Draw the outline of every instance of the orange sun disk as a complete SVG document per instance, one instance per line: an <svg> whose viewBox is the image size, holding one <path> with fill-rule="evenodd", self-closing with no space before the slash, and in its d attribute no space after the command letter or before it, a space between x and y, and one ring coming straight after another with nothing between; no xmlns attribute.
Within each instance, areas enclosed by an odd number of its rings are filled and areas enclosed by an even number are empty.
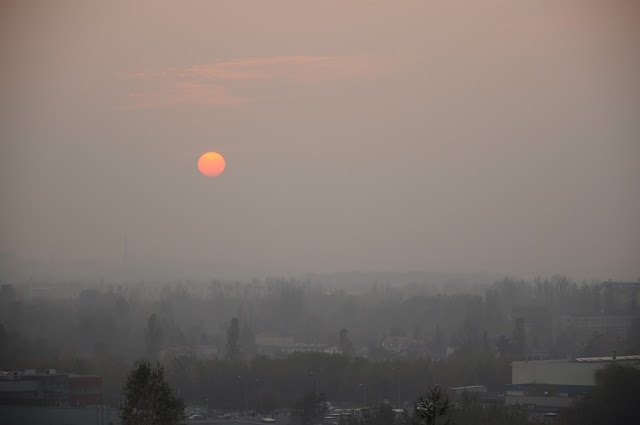
<svg viewBox="0 0 640 425"><path fill-rule="evenodd" d="M198 168L201 173L205 176L210 177L215 177L220 175L224 171L225 167L225 161L223 157L219 153L215 152L207 152L200 157L198 163Z"/></svg>

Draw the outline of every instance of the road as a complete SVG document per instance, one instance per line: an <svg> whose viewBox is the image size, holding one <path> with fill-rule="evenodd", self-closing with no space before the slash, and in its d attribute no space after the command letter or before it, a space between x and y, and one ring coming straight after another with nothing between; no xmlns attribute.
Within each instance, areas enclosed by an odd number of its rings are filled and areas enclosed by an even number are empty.
<svg viewBox="0 0 640 425"><path fill-rule="evenodd" d="M187 420L186 424L201 425L252 425L263 424L267 425L266 423L262 421L262 417L258 416L253 417L251 416L239 416L235 419L220 419L210 418L202 420ZM280 414L274 417L275 422L270 422L268 425L287 425L289 422L289 417L283 414Z"/></svg>

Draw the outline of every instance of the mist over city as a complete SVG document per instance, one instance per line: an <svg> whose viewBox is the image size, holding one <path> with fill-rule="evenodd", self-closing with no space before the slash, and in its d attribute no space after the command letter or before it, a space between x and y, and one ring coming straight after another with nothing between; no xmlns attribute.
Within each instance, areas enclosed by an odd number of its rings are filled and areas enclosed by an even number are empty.
<svg viewBox="0 0 640 425"><path fill-rule="evenodd" d="M4 424L92 425L173 424L377 425L634 423L640 412L634 397L640 389L640 6L631 0L348 1L248 0L103 2L14 0L0 3L0 420Z"/></svg>

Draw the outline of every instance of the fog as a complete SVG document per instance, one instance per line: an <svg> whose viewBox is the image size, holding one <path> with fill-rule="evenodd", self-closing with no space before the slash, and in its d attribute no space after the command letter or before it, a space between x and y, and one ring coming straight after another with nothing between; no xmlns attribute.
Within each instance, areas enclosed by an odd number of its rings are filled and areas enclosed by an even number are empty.
<svg viewBox="0 0 640 425"><path fill-rule="evenodd" d="M480 273L526 276L561 274L583 279L635 281L640 275L640 104L639 9L635 1L404 1L232 1L201 2L4 2L0 8L0 129L0 248L4 278L47 277L119 280L165 278L242 278L350 271ZM228 165L221 177L207 178L198 173L196 159L207 150L221 152Z"/></svg>
<svg viewBox="0 0 640 425"><path fill-rule="evenodd" d="M420 275L404 276L413 281L395 285L379 280L391 277L382 275L341 274L329 279L314 275L305 280L266 279L247 282L228 281L159 283L142 281L126 284L27 281L18 285L4 284L0 287L0 363L5 371L54 368L63 373L95 374L102 377L102 402L115 408L122 399L122 385L134 359L147 358L160 361L173 388L191 405L203 405L206 398L214 410L243 409L243 380L247 380L249 399L244 407L265 413L292 406L308 391L322 392L331 402L361 404L364 384L372 406L386 398L397 406L411 401L427 386L439 384L447 388L483 384L494 394L503 393L510 380L513 360L607 356L614 348L620 356L637 354L640 346L638 283L578 283L561 276L531 280L500 279L487 283L488 276L460 276L438 283L442 276ZM601 333L593 328L569 319L583 317L606 320L614 324Z"/></svg>

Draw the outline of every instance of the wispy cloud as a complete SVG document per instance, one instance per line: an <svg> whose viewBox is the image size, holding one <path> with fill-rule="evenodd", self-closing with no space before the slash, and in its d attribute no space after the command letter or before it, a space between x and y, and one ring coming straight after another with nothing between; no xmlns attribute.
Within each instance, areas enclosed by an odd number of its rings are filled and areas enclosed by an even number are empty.
<svg viewBox="0 0 640 425"><path fill-rule="evenodd" d="M140 91L129 94L129 103L122 109L131 110L176 105L230 105L243 103L251 101L250 99L229 95L228 90L219 85L194 81L182 81L165 88L159 87L152 91Z"/></svg>
<svg viewBox="0 0 640 425"><path fill-rule="evenodd" d="M388 59L369 56L279 56L264 58L252 58L241 60L191 66L184 73L198 75L204 78L226 80L251 80L284 79L303 81L317 81L366 76L374 75L392 68L393 62Z"/></svg>
<svg viewBox="0 0 640 425"><path fill-rule="evenodd" d="M228 85L240 86L244 81L257 81L276 80L307 83L369 77L388 72L403 63L397 59L368 56L279 56L260 58L251 58L197 65L182 69L172 68L159 72L117 73L115 77L128 81L132 88L132 92L129 97L129 103L123 109L137 109L176 105L230 105L248 102L256 99L232 95Z"/></svg>

